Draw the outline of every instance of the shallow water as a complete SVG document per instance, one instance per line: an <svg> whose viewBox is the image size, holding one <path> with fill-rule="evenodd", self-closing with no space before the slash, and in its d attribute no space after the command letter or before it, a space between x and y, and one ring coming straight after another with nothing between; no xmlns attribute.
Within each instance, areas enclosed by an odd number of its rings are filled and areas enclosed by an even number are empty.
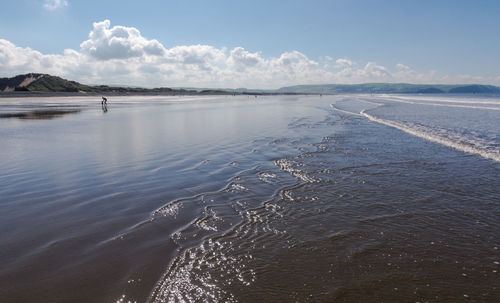
<svg viewBox="0 0 500 303"><path fill-rule="evenodd" d="M332 302L457 302L461 301L496 302L500 299L500 213L499 142L500 124L499 99L426 96L319 96L283 97L117 97L109 99L107 111L103 111L99 102L84 98L1 100L0 134L2 145L0 152L0 280L2 301L77 302L145 301L158 302L251 302ZM11 113L46 111L71 111L45 119L33 119Z"/></svg>

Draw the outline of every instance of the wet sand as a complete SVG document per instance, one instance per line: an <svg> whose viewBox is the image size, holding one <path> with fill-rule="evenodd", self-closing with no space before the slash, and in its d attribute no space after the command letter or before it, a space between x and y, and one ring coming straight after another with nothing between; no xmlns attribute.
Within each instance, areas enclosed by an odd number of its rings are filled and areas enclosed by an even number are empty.
<svg viewBox="0 0 500 303"><path fill-rule="evenodd" d="M418 137L352 113L364 110L357 96L204 97L136 97L109 98L107 113L96 98L2 99L1 115L15 115L0 120L0 197L0 283L3 302L145 302L249 302L418 302L497 302L500 297L499 283L500 211L499 163ZM399 118L414 126L412 118L426 124L442 112L433 108L420 108L421 118L411 108L382 100L370 100L391 105L368 113L384 120ZM484 125L497 126L496 114L478 109L466 115L486 148L495 148L494 132L474 122L476 118L490 117ZM35 112L58 113L50 119L24 119ZM470 133L463 121L464 140ZM440 127L453 123L442 119Z"/></svg>

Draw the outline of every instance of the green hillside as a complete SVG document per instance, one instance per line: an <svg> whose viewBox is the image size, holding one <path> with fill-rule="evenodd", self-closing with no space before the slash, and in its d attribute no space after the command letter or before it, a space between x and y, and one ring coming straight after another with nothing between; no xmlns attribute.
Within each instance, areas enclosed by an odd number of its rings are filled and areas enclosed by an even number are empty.
<svg viewBox="0 0 500 303"><path fill-rule="evenodd" d="M40 79L36 80L28 85L20 88L16 88L16 90L31 91L54 92L70 92L89 91L93 91L90 86L83 85L77 82L73 81L69 81L59 77L47 75L43 75Z"/></svg>
<svg viewBox="0 0 500 303"><path fill-rule="evenodd" d="M302 85L283 87L276 90L216 89L174 89L163 87L150 89L134 87L124 87L101 85L94 86L86 85L47 74L33 73L8 78L0 78L0 92L22 91L25 92L50 92L95 93L146 93L169 94L260 94L345 94L353 93L374 94L386 93L391 94L434 94L445 93L462 94L467 93L471 94L475 93L486 94L500 94L500 87L489 85L440 85L422 84L388 83L340 84L310 85Z"/></svg>
<svg viewBox="0 0 500 303"><path fill-rule="evenodd" d="M0 78L0 91L13 91L17 88L21 88L32 81L39 78L43 76L43 74L31 73L30 74L20 75L14 77L8 78Z"/></svg>
<svg viewBox="0 0 500 303"><path fill-rule="evenodd" d="M190 91L180 89L176 90L164 87L151 89L131 87L116 87L103 85L93 86L85 85L77 82L64 79L60 77L45 74L29 73L31 74L20 75L10 78L0 78L0 92L16 91L29 92L70 92L111 93L189 93Z"/></svg>

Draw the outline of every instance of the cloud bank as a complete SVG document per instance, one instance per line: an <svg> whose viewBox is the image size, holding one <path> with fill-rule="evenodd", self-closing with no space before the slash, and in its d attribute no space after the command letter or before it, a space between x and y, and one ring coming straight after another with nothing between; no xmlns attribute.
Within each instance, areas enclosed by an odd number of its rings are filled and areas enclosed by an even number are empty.
<svg viewBox="0 0 500 303"><path fill-rule="evenodd" d="M345 58L334 59L330 56L325 56L316 61L297 51L284 52L278 57L265 57L259 52L251 52L242 47L232 49L218 48L208 45L175 46L168 48L158 41L144 37L137 28L122 26L112 26L109 20L93 23L93 28L87 39L81 43L79 50L67 49L61 54L45 54L27 47L20 47L7 40L0 39L0 76L6 77L29 72L49 73L88 84L117 84L153 87L165 86L169 87L182 86L234 88L238 87L257 88L278 88L283 86L303 84L386 82L429 83L480 83L500 84L500 77L493 78L473 77L465 75L457 76L438 76L432 71L422 74L401 63L391 69L373 62L361 64ZM67 5L66 1L46 1L55 6Z"/></svg>

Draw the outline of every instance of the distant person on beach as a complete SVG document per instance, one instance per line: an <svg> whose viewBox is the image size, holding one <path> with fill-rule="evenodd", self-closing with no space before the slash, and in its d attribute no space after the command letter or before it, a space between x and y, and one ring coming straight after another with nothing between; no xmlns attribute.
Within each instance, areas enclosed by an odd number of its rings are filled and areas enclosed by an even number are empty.
<svg viewBox="0 0 500 303"><path fill-rule="evenodd" d="M102 105L107 104L107 98L103 97L102 98L102 102L101 103Z"/></svg>

